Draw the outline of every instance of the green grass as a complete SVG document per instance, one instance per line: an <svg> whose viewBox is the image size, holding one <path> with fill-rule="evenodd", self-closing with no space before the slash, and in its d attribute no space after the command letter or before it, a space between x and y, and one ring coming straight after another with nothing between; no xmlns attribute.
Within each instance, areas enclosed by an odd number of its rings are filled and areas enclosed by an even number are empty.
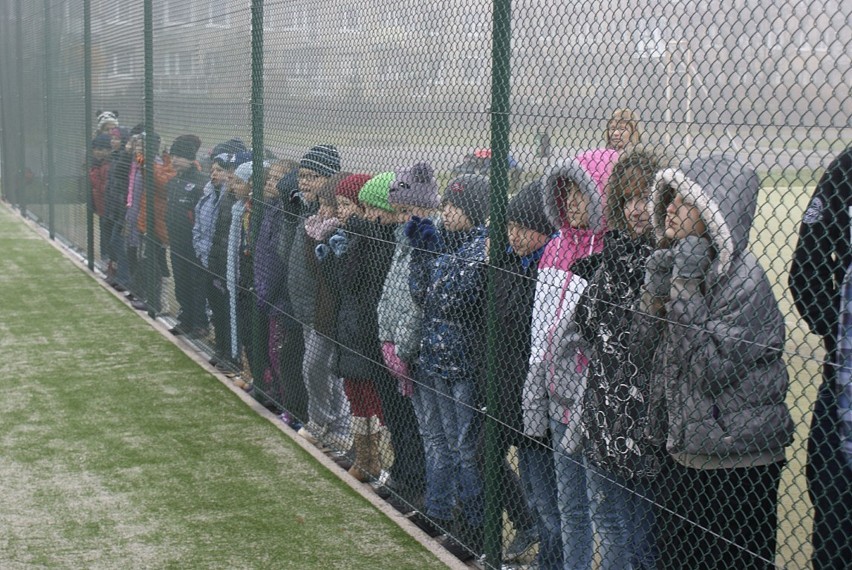
<svg viewBox="0 0 852 570"><path fill-rule="evenodd" d="M252 411L241 400L5 210L0 208L0 351L4 374L0 378L0 478L0 568L323 568L439 568L443 565L375 508L331 474L269 422Z"/></svg>

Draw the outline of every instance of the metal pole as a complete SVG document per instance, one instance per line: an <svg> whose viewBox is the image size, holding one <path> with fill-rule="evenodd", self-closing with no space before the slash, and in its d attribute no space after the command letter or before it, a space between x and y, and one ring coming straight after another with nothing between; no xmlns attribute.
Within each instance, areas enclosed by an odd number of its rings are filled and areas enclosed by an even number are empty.
<svg viewBox="0 0 852 570"><path fill-rule="evenodd" d="M6 107L10 101L6 88L10 82L5 80L8 66L8 55L10 51L5 43L0 40L0 46L2 53L0 57L0 178L3 182L2 187L2 198L10 202L9 187L10 175L9 147L7 136L9 131L7 122L10 116L7 112ZM7 11L8 5L0 9L0 37L8 39L8 15Z"/></svg>
<svg viewBox="0 0 852 570"><path fill-rule="evenodd" d="M91 75L92 61L91 26L91 0L83 0L84 50L84 93L85 125L86 171L84 177L84 188L86 192L87 214L86 224L87 228L87 257L89 270L94 271L94 207L91 183L88 173L93 161L91 142L91 127L93 123L92 112L92 79Z"/></svg>
<svg viewBox="0 0 852 570"><path fill-rule="evenodd" d="M491 183L490 240L487 316L487 366L485 436L485 476L484 485L485 507L484 519L485 556L486 566L501 569L502 509L500 474L503 458L498 419L505 416L501 413L501 397L497 381L497 372L500 367L501 342L497 313L496 268L508 245L507 224L506 215L509 185L508 170L510 113L511 0L493 0L492 56L491 146L492 152L490 179Z"/></svg>
<svg viewBox="0 0 852 570"><path fill-rule="evenodd" d="M251 43L252 79L251 104L252 146L253 150L252 161L253 172L252 179L251 212L251 225L250 229L253 245L260 230L260 223L264 214L263 190L265 181L263 164L265 156L263 102L263 77L264 69L263 46L263 16L264 4L263 0L252 0L251 9ZM249 351L249 355L264 346L263 320L256 302L252 304L252 350ZM250 357L250 365L254 365L258 359ZM262 374L263 370L251 370L256 374Z"/></svg>
<svg viewBox="0 0 852 570"><path fill-rule="evenodd" d="M54 97L52 77L52 70L54 58L53 41L51 26L51 6L52 0L44 0L45 60L45 100L47 163L47 187L48 209L48 227L50 239L55 239L55 191L56 187L55 178L55 162L53 149L54 135L53 101Z"/></svg>
<svg viewBox="0 0 852 570"><path fill-rule="evenodd" d="M23 48L23 25L22 0L16 0L16 53L17 57L16 68L16 78L18 97L18 142L20 158L17 164L17 192L18 204L21 214L26 216L25 176L26 162L26 155L24 125L24 95L23 62L24 57Z"/></svg>
<svg viewBox="0 0 852 570"><path fill-rule="evenodd" d="M153 308L156 304L153 299L148 298L152 292L159 290L153 285L159 277L158 272L158 252L154 248L166 245L157 243L155 231L154 208L155 193L154 168L157 150L154 146L154 100L153 77L153 15L152 0L144 0L144 116L145 126L144 171L144 187L146 198L146 231L145 244L147 251L147 266L141 270L149 272L148 287L145 295L149 316L156 317Z"/></svg>

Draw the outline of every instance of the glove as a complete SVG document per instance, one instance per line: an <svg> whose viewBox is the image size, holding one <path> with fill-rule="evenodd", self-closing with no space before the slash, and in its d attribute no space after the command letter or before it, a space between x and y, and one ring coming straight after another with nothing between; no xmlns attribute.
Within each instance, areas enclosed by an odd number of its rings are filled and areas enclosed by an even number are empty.
<svg viewBox="0 0 852 570"><path fill-rule="evenodd" d="M671 249L655 250L645 263L645 272L644 285L646 290L654 297L666 297L670 295L671 277L674 253Z"/></svg>
<svg viewBox="0 0 852 570"><path fill-rule="evenodd" d="M404 229L404 233L405 237L409 239L409 241L415 238L418 233L418 229L422 219L417 216L412 216L409 221L405 224Z"/></svg>
<svg viewBox="0 0 852 570"><path fill-rule="evenodd" d="M672 248L673 256L672 274L673 278L690 279L702 279L711 263L712 246L710 241L705 238L696 236L689 236L678 241Z"/></svg>
<svg viewBox="0 0 852 570"><path fill-rule="evenodd" d="M433 251L438 249L440 238L438 232L431 219L426 218L422 221L419 227L418 239L421 243L421 248Z"/></svg>
<svg viewBox="0 0 852 570"><path fill-rule="evenodd" d="M214 279L213 282L214 287L220 292L223 293L227 292L226 291L225 286L222 280L220 279Z"/></svg>
<svg viewBox="0 0 852 570"><path fill-rule="evenodd" d="M409 378L402 378L398 380L398 390L400 394L404 397L412 397L414 390L414 382Z"/></svg>
<svg viewBox="0 0 852 570"><path fill-rule="evenodd" d="M388 341L382 342L382 354L385 364L392 376L398 380L409 379L409 372L407 364L397 356L395 344Z"/></svg>
<svg viewBox="0 0 852 570"><path fill-rule="evenodd" d="M315 249L314 252L318 260L322 261L328 256L331 251L331 249L328 245L324 244L318 244Z"/></svg>
<svg viewBox="0 0 852 570"><path fill-rule="evenodd" d="M338 229L336 233L328 240L328 244L335 256L340 257L346 253L348 246L348 238L343 230Z"/></svg>

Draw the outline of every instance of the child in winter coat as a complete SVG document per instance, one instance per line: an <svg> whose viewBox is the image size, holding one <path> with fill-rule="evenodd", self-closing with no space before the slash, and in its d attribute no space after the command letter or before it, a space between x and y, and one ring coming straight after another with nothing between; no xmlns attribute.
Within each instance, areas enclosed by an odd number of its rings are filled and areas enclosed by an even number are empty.
<svg viewBox="0 0 852 570"><path fill-rule="evenodd" d="M305 438L313 442L323 442L343 451L349 448L350 411L343 387L343 381L337 373L337 363L339 355L336 332L339 297L330 272L322 263L327 246L324 242L332 236L341 224L335 192L338 186L350 173L340 172L325 180L316 192L319 210L304 221L303 263L300 270L307 274L314 288L314 301L313 326L309 332L311 342L309 347L306 343L303 373L308 394L308 414L310 419ZM291 267L291 272L298 269Z"/></svg>
<svg viewBox="0 0 852 570"><path fill-rule="evenodd" d="M404 228L412 248L410 283L411 296L423 314L419 332L420 348L415 370L415 391L425 412L421 426L428 461L434 462L427 471L426 513L440 528L451 526L456 500L461 504L463 517L457 536L468 551L479 554L483 547L483 489L477 450L482 424L481 412L485 363L484 315L485 311L487 222L490 190L488 179L479 175L463 175L451 180L444 193L442 215L443 223L437 227L430 219L412 218Z"/></svg>
<svg viewBox="0 0 852 570"><path fill-rule="evenodd" d="M543 570L562 570L562 545L556 495L556 485L550 446L531 445L532 441L523 436L522 392L529 365L533 303L539 262L546 246L557 230L545 214L540 182L533 182L522 188L510 201L507 211L509 248L497 261L498 271L494 272L498 331L501 335L500 345L501 349L500 366L495 370L502 406L495 412L505 427L501 443L504 456L512 445L517 446L521 481L505 458L501 473L501 497L509 519L517 532L514 539L507 547L503 557L504 561L511 562L519 558L536 542L540 543L536 564ZM526 507L544 502L547 510ZM531 498L537 494L548 498L536 503ZM534 473L542 475L533 481L529 476Z"/></svg>
<svg viewBox="0 0 852 570"><path fill-rule="evenodd" d="M655 173L660 170L661 159L649 151L633 150L620 157L609 180L607 201L608 221L612 230L604 236L603 251L573 263L572 271L589 282L573 317L579 328L583 353L590 360L582 417L592 522L600 540L600 569L628 568L652 570L656 563L653 529L653 484L659 471L660 441L650 439L647 432L650 420L652 356L661 328L659 319L648 315L641 296L646 258L652 253L654 240L649 203Z"/></svg>
<svg viewBox="0 0 852 570"><path fill-rule="evenodd" d="M393 256L393 224L395 217L385 210L370 213L371 219L367 219L365 209L378 209L366 203L363 208L359 197L363 191L366 199L377 198L376 193L383 190L387 206L388 180L379 178L373 183L371 175L355 174L342 180L336 190L337 216L341 223L340 228L323 244L318 247L324 266L329 270L339 301L335 336L340 344L336 373L344 379L344 390L352 412L351 428L355 453L355 462L349 470L351 475L363 482L379 477L382 468L379 445L384 418L381 399L376 387L377 382L382 381L381 348L378 338L376 309L384 280ZM376 221L382 217L388 220L383 224Z"/></svg>
<svg viewBox="0 0 852 570"><path fill-rule="evenodd" d="M284 310L285 268L286 262L279 254L278 246L284 226L285 206L277 186L284 177L297 171L298 165L295 161L279 161L270 166L264 188L263 214L254 251L254 288L256 296L257 318L261 321L255 329L263 333L262 346L256 347L255 353L258 358L254 395L267 405L277 408L281 406L284 398L284 392L281 380L281 350L284 332L282 318Z"/></svg>
<svg viewBox="0 0 852 570"><path fill-rule="evenodd" d="M411 166L397 169L389 178L390 187L387 202L397 211L399 224L394 231L395 246L393 259L385 280L377 311L379 340L382 344L382 355L387 371L398 385L398 389L384 385L383 390L383 410L390 428L396 458L391 469L391 478L382 490L394 499L397 508L407 513L423 508L423 499L427 461L420 427L425 420L419 397L415 392L412 378L419 348L419 328L422 312L413 299L409 287L410 263L412 249L404 232L405 224L414 217L435 219L441 201L433 168L428 162L418 162ZM432 534L440 534L418 511L412 520Z"/></svg>
<svg viewBox="0 0 852 570"><path fill-rule="evenodd" d="M525 435L541 440L551 434L554 457L565 567L588 570L592 562L592 531L586 487L585 464L581 450L582 438L580 423L586 380L587 359L579 350L579 338L573 318L576 307L587 284L586 280L571 271L570 266L578 260L600 251L607 228L605 218L605 187L619 152L608 149L586 151L553 168L543 181L542 190L546 211L554 226L560 228L560 234L547 244L539 265L539 278L535 293L530 370L523 389Z"/></svg>
<svg viewBox="0 0 852 570"><path fill-rule="evenodd" d="M93 210L99 218L100 255L103 262L109 264L109 242L111 226L106 219L105 199L109 176L109 159L111 151L111 138L109 134L103 133L97 135L92 141L92 162L88 172L91 189Z"/></svg>
<svg viewBox="0 0 852 570"><path fill-rule="evenodd" d="M666 169L657 174L652 201L658 250L646 261L645 287L649 295L659 300L666 323L655 353L654 404L663 408L667 424L649 427L664 436L668 455L662 466L660 485L659 539L660 561L669 568L774 569L777 517L777 489L794 426L785 403L789 379L783 357L785 323L766 275L747 245L761 183L754 170L735 159L718 155L688 161L681 169Z"/></svg>

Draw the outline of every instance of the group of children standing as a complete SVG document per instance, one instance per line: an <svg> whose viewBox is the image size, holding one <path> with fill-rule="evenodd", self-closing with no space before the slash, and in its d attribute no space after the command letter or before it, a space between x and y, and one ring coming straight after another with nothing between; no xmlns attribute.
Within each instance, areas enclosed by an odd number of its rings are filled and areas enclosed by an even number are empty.
<svg viewBox="0 0 852 570"><path fill-rule="evenodd" d="M246 370L238 382L275 404L306 440L355 450L350 473L363 481L378 479L390 455L389 477L379 489L406 506L411 520L465 559L483 552L483 429L486 412L501 425L503 507L516 532L507 559L538 541L537 567L591 569L597 542L600 568L774 568L777 488L793 426L785 404L787 373L782 357L784 322L767 278L747 246L760 183L753 169L725 156L709 156L676 167L638 144L638 125L629 111L618 111L607 127L607 147L578 153L511 197L508 208L508 249L491 252L488 230L490 185L487 177L463 173L440 189L433 167L424 161L374 175L342 172L339 152L331 145L314 146L298 161L276 161L266 168L263 205L251 204L252 154L236 139L214 148L209 179L196 167L197 137L180 136L158 163L166 234L143 239L160 254L168 244L180 313L175 333L204 337L212 324L217 365ZM501 365L492 374L500 389L501 407L484 411L486 374L486 309L489 278L495 293ZM124 253L139 247L144 210L135 206L141 184L133 178L124 196L125 220L137 216ZM129 146L129 162L140 164L139 148ZM145 290L138 296L150 305L156 300ZM253 232L252 210L263 213ZM92 183L103 177L94 165ZM387 431L390 451L381 444Z"/></svg>

